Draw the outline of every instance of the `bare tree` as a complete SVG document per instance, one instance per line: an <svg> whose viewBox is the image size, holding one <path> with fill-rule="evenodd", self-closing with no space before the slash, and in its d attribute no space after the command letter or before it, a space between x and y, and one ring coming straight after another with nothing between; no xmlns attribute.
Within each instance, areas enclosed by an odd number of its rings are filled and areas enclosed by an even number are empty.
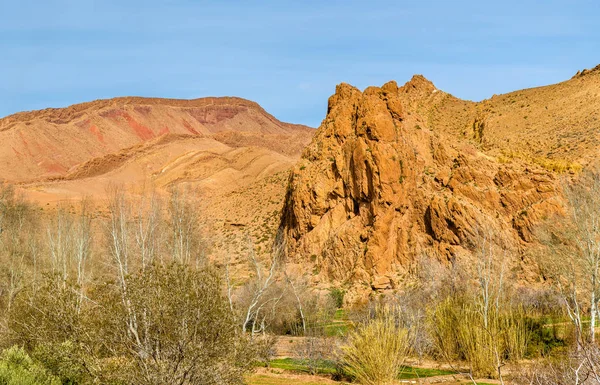
<svg viewBox="0 0 600 385"><path fill-rule="evenodd" d="M192 203L188 194L185 190L174 188L171 192L168 209L171 230L170 249L173 260L182 263L187 264L194 262L196 266L204 262L204 258L200 255L202 251L201 245L200 230L198 214L196 208Z"/></svg>
<svg viewBox="0 0 600 385"><path fill-rule="evenodd" d="M160 230L162 221L161 208L161 201L155 190L152 190L148 193L143 193L137 207L134 228L134 233L142 270L146 270L147 266L153 263L157 257L161 255L160 245L161 241L161 234Z"/></svg>
<svg viewBox="0 0 600 385"><path fill-rule="evenodd" d="M63 287L66 287L67 280L74 278L79 292L79 300L77 308L79 312L84 296L84 287L86 279L86 267L91 257L92 249L92 220L90 212L90 202L87 198L83 198L80 202L77 216L70 214L64 206L60 204L52 219L47 226L47 239L50 253L52 270L60 275ZM38 262L34 259L34 267Z"/></svg>
<svg viewBox="0 0 600 385"><path fill-rule="evenodd" d="M567 221L553 218L545 223L540 230L540 238L547 247L548 255L544 255L540 265L546 275L551 278L562 298L568 315L575 328L577 342L580 347L587 341L594 343L596 326L598 318L598 304L600 300L600 174L588 171L575 181L563 180L563 190L566 201L566 207ZM590 325L588 337L584 337L582 318L585 306L589 306L590 318Z"/></svg>
<svg viewBox="0 0 600 385"><path fill-rule="evenodd" d="M481 315L483 331L488 335L494 359L498 377L502 384L504 383L502 372L502 367L505 365L504 360L505 341L500 334L504 331L498 326L498 319L501 315L501 305L503 294L504 269L506 258L506 246L502 248L503 252L497 252L499 240L496 233L491 226L484 226L478 230L479 239L476 250L477 262L477 277L479 293L476 297L476 301Z"/></svg>
<svg viewBox="0 0 600 385"><path fill-rule="evenodd" d="M78 215L73 224L72 232L73 254L77 287L79 291L79 299L76 310L81 311L81 306L85 296L84 295L85 285L87 280L86 276L88 272L87 269L92 253L92 217L90 211L91 202L87 198L83 198L80 203L80 207Z"/></svg>
<svg viewBox="0 0 600 385"><path fill-rule="evenodd" d="M26 271L26 267L29 250L30 239L35 236L35 231L25 231L27 227L32 227L34 218L31 212L31 208L29 204L22 195L16 193L13 187L9 185L8 186L0 185L0 255L3 259L2 264L2 270L7 276L7 284L5 288L0 288L0 291L6 291L6 302L7 310L10 310L15 297L22 289L24 285L24 278Z"/></svg>
<svg viewBox="0 0 600 385"><path fill-rule="evenodd" d="M305 315L299 290L297 282L295 285L294 281L286 271L285 276L286 281L291 288L294 296L296 300L298 311L300 315L302 327L303 334L306 335L307 329L307 324Z"/></svg>
<svg viewBox="0 0 600 385"><path fill-rule="evenodd" d="M254 246L249 236L247 240L249 251L249 258L254 270L255 276L250 285L252 289L249 302L245 310L242 325L242 331L247 333L249 326L252 334L263 332L265 331L265 324L266 314L260 313L269 305L273 306L282 299L283 293L278 296L268 298L266 295L271 287L276 282L279 265L283 257L282 253L283 247L279 241L280 237L276 238L275 246L271 255L270 266L265 276L264 268L257 258L254 250Z"/></svg>
<svg viewBox="0 0 600 385"><path fill-rule="evenodd" d="M583 270L589 291L590 313L590 330L589 338L592 344L595 340L595 333L600 295L600 195L600 175L590 172L584 175L578 184L564 184L565 196L568 202L568 213L574 226L573 239L577 248L575 258L579 259L579 265Z"/></svg>
<svg viewBox="0 0 600 385"><path fill-rule="evenodd" d="M73 221L67 210L63 205L59 205L53 218L47 226L47 234L51 260L51 264L53 271L59 273L64 283L69 277L72 255L72 233Z"/></svg>
<svg viewBox="0 0 600 385"><path fill-rule="evenodd" d="M131 236L130 224L131 220L131 206L129 202L125 197L125 193L122 187L111 187L109 190L109 219L107 225L107 229L108 247L113 265L116 267L118 280L120 285L123 289L126 287L126 278L129 274L130 260Z"/></svg>
<svg viewBox="0 0 600 385"><path fill-rule="evenodd" d="M132 336L136 343L137 350L140 355L146 354L140 335L138 317L136 310L133 306L128 287L128 278L130 274L131 254L130 256L132 238L131 231L131 205L126 198L123 187L112 187L109 190L109 208L110 216L106 227L107 229L108 247L112 264L116 271L117 280L121 301L127 314L126 324L127 332Z"/></svg>

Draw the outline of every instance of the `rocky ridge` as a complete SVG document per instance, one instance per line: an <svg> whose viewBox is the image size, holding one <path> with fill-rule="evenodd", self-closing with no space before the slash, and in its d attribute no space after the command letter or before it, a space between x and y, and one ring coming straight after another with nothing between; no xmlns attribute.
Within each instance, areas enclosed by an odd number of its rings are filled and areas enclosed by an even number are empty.
<svg viewBox="0 0 600 385"><path fill-rule="evenodd" d="M380 87L369 87L363 92L347 84L340 84L329 100L327 115L290 176L280 229L284 233L289 261L314 266L314 280L377 290L391 289L401 286L409 269L422 255L433 256L444 263L472 260L482 232L493 231L496 242L506 251L507 266L524 280L539 279L529 253L538 245L534 232L536 224L552 214L562 212L558 182L562 175L576 172L591 162L599 147L597 134L585 138L585 149L577 148L583 134L597 127L597 114L600 110L599 77L590 75L555 85L498 96L478 103L461 100L439 90L423 76L417 75L400 88L392 81ZM515 114L523 114L521 107L541 122L516 120ZM581 104L584 99L591 103L578 114L564 105ZM574 122L585 122L569 130L564 128L566 116ZM545 143L541 130L553 133ZM509 153L511 140L520 153ZM528 129L514 133L519 123ZM559 140L563 151L553 148Z"/></svg>

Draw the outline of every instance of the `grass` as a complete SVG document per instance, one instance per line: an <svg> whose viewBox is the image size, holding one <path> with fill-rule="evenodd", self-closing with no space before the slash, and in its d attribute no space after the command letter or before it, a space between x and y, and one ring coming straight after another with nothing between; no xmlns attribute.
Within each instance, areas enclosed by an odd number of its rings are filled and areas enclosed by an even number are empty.
<svg viewBox="0 0 600 385"><path fill-rule="evenodd" d="M447 375L456 374L454 371L430 368L421 368L408 366L404 366L398 378L401 379L407 379L422 378ZM308 366L304 364L302 360L291 358L285 358L281 359L275 359L270 362L270 367L273 368L292 371L300 373L309 373ZM327 360L323 360L318 363L318 374L332 374L336 373L335 363Z"/></svg>
<svg viewBox="0 0 600 385"><path fill-rule="evenodd" d="M430 368L420 368L416 367L404 366L400 374L399 379L409 379L430 377L456 374L456 372L454 371L438 369Z"/></svg>
<svg viewBox="0 0 600 385"><path fill-rule="evenodd" d="M309 373L309 369L307 365L303 361L303 360L291 358L284 358L282 359L275 359L270 362L270 367L280 369L294 371L304 373ZM317 366L317 370L319 374L333 374L336 372L335 363L331 361L325 360L319 360Z"/></svg>
<svg viewBox="0 0 600 385"><path fill-rule="evenodd" d="M288 378L281 376L273 375L255 374L247 377L246 379L248 385L288 385L292 383L296 384L307 385L322 385L330 382L321 381L317 378L309 380L293 379Z"/></svg>
<svg viewBox="0 0 600 385"><path fill-rule="evenodd" d="M325 335L332 337L337 336L343 336L347 335L348 331L352 324L347 315L346 310L342 309L337 309L332 320L322 326L325 333Z"/></svg>
<svg viewBox="0 0 600 385"><path fill-rule="evenodd" d="M332 337L339 336L343 336L347 335L349 328L349 323L345 322L338 322L334 321L323 325L323 329L326 336Z"/></svg>

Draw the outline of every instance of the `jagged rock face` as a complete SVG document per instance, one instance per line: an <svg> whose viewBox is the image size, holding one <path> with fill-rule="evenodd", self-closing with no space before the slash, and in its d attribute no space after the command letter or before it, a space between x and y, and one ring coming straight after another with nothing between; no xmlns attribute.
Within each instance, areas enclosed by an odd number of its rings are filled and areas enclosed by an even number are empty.
<svg viewBox="0 0 600 385"><path fill-rule="evenodd" d="M402 88L392 81L381 87L369 87L363 92L347 84L340 84L329 101L327 116L291 174L281 224L288 246L288 258L300 263L314 263L319 276L335 282L368 283L372 289L388 289L402 284L403 275L412 262L424 254L436 256L442 260L458 258L472 258L472 248L481 229L494 229L503 244L516 250L514 264L520 264L529 244L534 243L533 226L546 215L559 210L559 200L556 195L556 175L541 168L516 162L501 164L494 158L478 151L470 144L448 134L430 129L427 117L420 114L418 106L425 100L441 92L422 76L416 76Z"/></svg>

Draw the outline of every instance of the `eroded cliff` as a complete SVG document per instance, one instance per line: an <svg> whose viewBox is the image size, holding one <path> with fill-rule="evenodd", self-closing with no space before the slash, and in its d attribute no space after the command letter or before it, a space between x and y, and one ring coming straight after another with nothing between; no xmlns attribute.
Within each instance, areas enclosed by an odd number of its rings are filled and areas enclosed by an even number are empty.
<svg viewBox="0 0 600 385"><path fill-rule="evenodd" d="M299 162L291 172L281 223L290 261L312 266L315 277L339 284L348 283L378 290L400 286L411 264L425 254L443 261L471 260L482 231L494 231L496 241L507 250L507 265L525 279L534 279L527 251L535 245L534 226L545 217L560 210L561 201L557 192L559 175L553 170L524 157L505 158L488 154L492 146L485 142L485 104L463 101L439 90L419 74L401 88L394 82L361 91L347 84L340 84L329 100L327 115Z"/></svg>

